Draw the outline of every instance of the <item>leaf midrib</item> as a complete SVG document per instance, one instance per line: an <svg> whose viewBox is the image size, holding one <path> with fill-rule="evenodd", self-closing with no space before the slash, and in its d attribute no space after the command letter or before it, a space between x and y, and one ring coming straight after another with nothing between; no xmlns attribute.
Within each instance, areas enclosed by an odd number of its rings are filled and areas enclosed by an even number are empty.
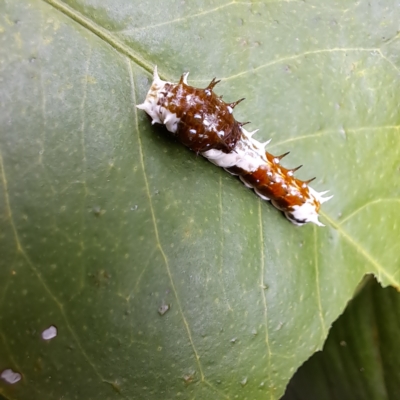
<svg viewBox="0 0 400 400"><path fill-rule="evenodd" d="M149 61L144 59L137 53L128 46L118 39L107 30L86 17L76 10L62 2L58 0L42 0L47 3L63 14L67 16L100 38L120 53L126 56L145 70L152 74L153 66ZM165 80L167 80L165 76L161 73L159 73L160 77Z"/></svg>

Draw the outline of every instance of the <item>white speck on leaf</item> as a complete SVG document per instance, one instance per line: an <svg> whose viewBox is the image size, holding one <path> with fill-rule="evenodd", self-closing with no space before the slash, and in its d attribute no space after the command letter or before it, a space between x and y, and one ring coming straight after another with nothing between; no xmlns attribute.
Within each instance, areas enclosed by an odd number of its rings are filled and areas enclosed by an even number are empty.
<svg viewBox="0 0 400 400"><path fill-rule="evenodd" d="M170 309L170 305L166 304L161 305L158 309L158 313L162 316Z"/></svg>
<svg viewBox="0 0 400 400"><path fill-rule="evenodd" d="M57 335L57 329L54 325L51 326L43 331L42 334L42 338L45 340L50 340L56 337Z"/></svg>
<svg viewBox="0 0 400 400"><path fill-rule="evenodd" d="M8 383L13 384L14 384L21 380L22 376L17 372L15 372L11 369L6 369L0 375L2 379Z"/></svg>

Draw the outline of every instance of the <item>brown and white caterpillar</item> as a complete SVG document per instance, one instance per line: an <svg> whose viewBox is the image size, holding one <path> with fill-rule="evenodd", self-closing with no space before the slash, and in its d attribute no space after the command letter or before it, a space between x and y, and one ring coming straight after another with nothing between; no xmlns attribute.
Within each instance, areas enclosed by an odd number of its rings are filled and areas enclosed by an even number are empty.
<svg viewBox="0 0 400 400"><path fill-rule="evenodd" d="M246 131L243 127L243 123L236 121L232 114L234 108L242 99L232 103L226 103L212 91L217 82L214 78L205 89L196 88L188 85L187 80L188 73L182 75L179 83L175 84L161 80L155 66L153 81L143 104L136 106L148 114L152 119L152 124L158 123L162 124L183 144L203 156L216 165L221 167L233 175L237 175L246 186L253 189L263 200L270 200L275 207L283 212L290 221L297 225L302 225L308 222L312 222L320 226L324 226L318 219L318 214L321 204L327 201L332 197L322 197L326 192L317 192L308 185L310 181L302 181L294 177L294 172L301 167L293 169L287 169L281 166L280 161L287 153L280 156L274 156L264 150L269 141L262 144L251 136L259 130L251 132Z"/></svg>

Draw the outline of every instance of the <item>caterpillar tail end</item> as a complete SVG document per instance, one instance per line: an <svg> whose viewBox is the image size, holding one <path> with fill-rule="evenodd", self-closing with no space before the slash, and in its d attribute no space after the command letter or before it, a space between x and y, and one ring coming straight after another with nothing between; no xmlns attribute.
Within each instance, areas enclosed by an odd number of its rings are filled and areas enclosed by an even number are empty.
<svg viewBox="0 0 400 400"><path fill-rule="evenodd" d="M293 206L292 210L288 212L285 212L285 216L294 224L300 226L310 222L322 227L326 226L320 222L318 213L319 209L319 205L329 200L334 196L324 197L322 196L329 191L322 192L318 192L313 189L309 187L310 198L304 203L300 205Z"/></svg>

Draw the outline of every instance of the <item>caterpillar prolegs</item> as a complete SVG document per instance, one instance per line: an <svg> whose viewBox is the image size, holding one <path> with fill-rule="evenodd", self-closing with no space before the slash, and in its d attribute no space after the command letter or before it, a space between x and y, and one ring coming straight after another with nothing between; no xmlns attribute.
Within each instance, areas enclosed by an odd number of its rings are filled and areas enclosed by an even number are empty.
<svg viewBox="0 0 400 400"><path fill-rule="evenodd" d="M326 192L317 192L307 184L313 180L302 181L294 177L294 172L301 167L293 169L287 169L280 165L280 161L287 153L280 156L274 156L266 151L265 147L269 142L261 143L252 137L258 130L250 132L243 128L244 123L237 122L233 116L233 109L242 99L232 103L226 103L212 91L217 82L214 78L205 89L195 88L188 85L187 80L188 73L183 74L178 84L171 83L161 80L155 66L153 81L143 104L136 106L148 114L152 119L152 124L157 123L164 124L169 131L183 144L203 156L216 165L221 167L233 175L237 175L246 186L253 189L262 199L269 200L277 209L281 210L292 223L300 226L310 221L322 227L323 225L318 219L318 214L321 204L327 201L333 196L323 197Z"/></svg>

